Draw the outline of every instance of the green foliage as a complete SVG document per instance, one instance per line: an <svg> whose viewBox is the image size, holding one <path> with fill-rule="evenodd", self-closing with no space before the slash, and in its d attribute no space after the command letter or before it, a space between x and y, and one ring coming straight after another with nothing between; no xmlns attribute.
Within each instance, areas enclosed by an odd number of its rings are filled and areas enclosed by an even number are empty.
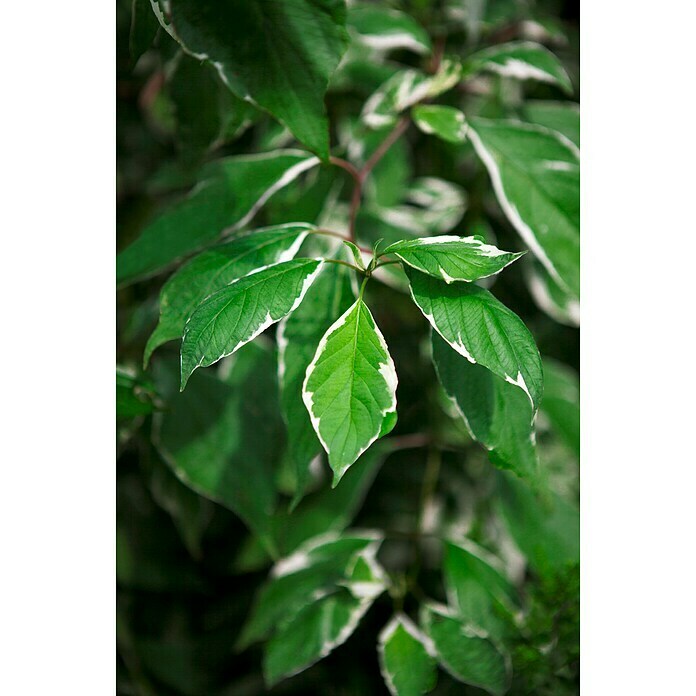
<svg viewBox="0 0 696 696"><path fill-rule="evenodd" d="M559 22L543 1L528 18L517 2L468 3L465 14L454 3L228 0L135 1L125 9L131 21L118 32L130 51L118 74L125 102L119 112L118 351L117 355L119 667L125 694L323 693L577 694L579 385L575 371L579 297L579 111L573 100L574 56L560 44ZM546 28L529 41L527 18Z"/></svg>

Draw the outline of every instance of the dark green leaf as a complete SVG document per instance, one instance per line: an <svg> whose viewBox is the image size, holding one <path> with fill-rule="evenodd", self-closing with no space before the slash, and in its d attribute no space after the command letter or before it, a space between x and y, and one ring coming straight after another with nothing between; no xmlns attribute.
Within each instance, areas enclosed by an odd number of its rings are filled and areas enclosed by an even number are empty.
<svg viewBox="0 0 696 696"><path fill-rule="evenodd" d="M511 584L504 574L504 570L500 561L471 542L467 540L458 542L445 542L444 572L449 604L456 609L458 616L466 623L470 623L483 629L496 638L502 638L509 623L504 617L513 614L517 600L516 594Z"/></svg>
<svg viewBox="0 0 696 696"><path fill-rule="evenodd" d="M526 557L531 566L539 573L571 563L576 563L579 559L580 525L578 508L554 494L537 495L522 481L514 477L504 475L501 471L499 478L499 499L500 511L515 542Z"/></svg>
<svg viewBox="0 0 696 696"><path fill-rule="evenodd" d="M431 605L422 606L422 625L432 641L440 665L455 678L467 684L481 688L494 696L502 696L507 690L510 678L509 658L481 631L464 623L450 614L446 607L439 608Z"/></svg>
<svg viewBox="0 0 696 696"><path fill-rule="evenodd" d="M280 150L267 153L231 157L217 161L203 169L198 185L183 199L165 211L145 228L138 239L117 256L117 282L122 285L161 271L174 262L216 241L223 232L241 228L251 220L258 210L274 193L294 180L303 172L318 164L318 158L297 150Z"/></svg>
<svg viewBox="0 0 696 696"><path fill-rule="evenodd" d="M161 417L156 443L165 460L180 479L200 494L236 512L254 531L267 538L270 531L270 523L275 501L274 466L280 451L283 427L277 407L277 387L273 354L252 342L242 349L230 363L229 375L223 380L208 372L195 375L184 393L173 397L168 409Z"/></svg>
<svg viewBox="0 0 696 696"><path fill-rule="evenodd" d="M345 29L345 3L341 0L285 0L281 2L267 2L263 0L231 0L221 3L210 0L170 0L171 28L175 36L190 53L215 65L227 86L241 99L249 98L286 125L301 142L324 159L329 157L329 129L323 100L329 80L347 46L347 33Z"/></svg>
<svg viewBox="0 0 696 696"><path fill-rule="evenodd" d="M256 597L253 608L240 637L238 647L240 649L265 638L289 621L304 607L336 589L338 582L349 580L358 557L364 554L373 557L380 545L380 538L372 533L324 534L308 540L291 555L279 561L274 567L269 578Z"/></svg>
<svg viewBox="0 0 696 696"><path fill-rule="evenodd" d="M129 40L130 54L132 63L135 64L143 53L150 47L159 27L159 23L152 9L150 0L132 0L131 24Z"/></svg>
<svg viewBox="0 0 696 696"><path fill-rule="evenodd" d="M518 389L480 365L473 364L453 350L437 333L432 332L433 359L440 382L461 415L471 436L488 450L491 459L498 467L510 469L520 476L535 480L538 472L538 457L535 442L533 420L534 412L528 398Z"/></svg>
<svg viewBox="0 0 696 696"><path fill-rule="evenodd" d="M577 373L565 365L549 358L544 358L545 389L542 410L550 421L552 426L571 450L579 457L580 453L580 392L579 379Z"/></svg>

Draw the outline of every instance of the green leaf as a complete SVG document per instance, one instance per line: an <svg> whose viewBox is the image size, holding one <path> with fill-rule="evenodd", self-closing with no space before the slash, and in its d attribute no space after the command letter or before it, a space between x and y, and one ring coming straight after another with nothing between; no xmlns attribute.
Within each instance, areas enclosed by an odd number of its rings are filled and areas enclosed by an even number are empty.
<svg viewBox="0 0 696 696"><path fill-rule="evenodd" d="M351 4L348 10L348 25L359 38L362 43L375 50L384 51L395 49L408 49L420 54L430 53L431 49L430 39L426 31L410 16L400 11L374 4L362 3Z"/></svg>
<svg viewBox="0 0 696 696"><path fill-rule="evenodd" d="M456 61L447 59L442 61L440 68L433 77L414 69L405 69L395 74L383 83L370 97L365 104L361 116L362 121L370 128L382 128L396 123L399 114L405 110L423 100L433 98L451 89L459 82L461 74L461 64Z"/></svg>
<svg viewBox="0 0 696 696"><path fill-rule="evenodd" d="M579 267L580 245L579 216L579 152L567 139L543 127L507 121L492 121L480 119L470 119L469 137L476 151L488 170L496 196L505 214L530 249L556 281L578 299L580 286Z"/></svg>
<svg viewBox="0 0 696 696"><path fill-rule="evenodd" d="M455 608L458 615L462 620L480 627L498 639L502 638L509 624L504 617L513 613L518 602L514 589L506 577L501 562L483 549L467 540L456 542L445 542L445 554L443 568L449 605Z"/></svg>
<svg viewBox="0 0 696 696"><path fill-rule="evenodd" d="M580 453L580 395L579 378L575 371L563 364L548 358L543 358L545 382L544 398L542 404L542 411L550 421L553 428L573 452L579 457Z"/></svg>
<svg viewBox="0 0 696 696"><path fill-rule="evenodd" d="M516 544L526 557L529 563L538 573L543 574L551 569L560 568L569 563L578 563L580 554L580 528L579 509L556 494L548 492L544 495L535 494L523 481L500 472L498 482L498 505L503 519Z"/></svg>
<svg viewBox="0 0 696 696"><path fill-rule="evenodd" d="M382 433L385 420L391 421L396 409L397 374L385 341L370 312L362 299L358 299L325 333L307 370L303 388L303 399L311 418L313 427L329 457L329 463L334 472L334 486L338 483L345 472Z"/></svg>
<svg viewBox="0 0 696 696"><path fill-rule="evenodd" d="M228 377L221 379L208 372L196 374L186 391L173 397L166 412L157 421L155 444L165 460L180 480L200 494L234 511L257 533L267 538L270 531L270 518L275 502L274 469L282 442L283 425L276 405L277 387L273 354L253 343L240 350L232 362Z"/></svg>
<svg viewBox="0 0 696 696"><path fill-rule="evenodd" d="M433 649L430 645L430 641L405 614L398 614L388 623L379 635L378 647L381 671L386 685L393 696L418 696L429 693L435 686L437 679L436 659L430 654Z"/></svg>
<svg viewBox="0 0 696 696"><path fill-rule="evenodd" d="M399 241L386 248L381 254L393 254L413 268L443 280L448 284L457 281L465 281L469 282L494 275L523 255L524 252L516 253L502 251L494 246L486 244L478 237L439 236Z"/></svg>
<svg viewBox="0 0 696 696"><path fill-rule="evenodd" d="M241 99L249 99L286 125L301 142L325 160L329 155L329 133L324 98L329 80L349 42L345 27L346 9L343 0L285 0L281 2L267 2L263 0L232 0L222 3L211 0L170 0L171 27L176 38L186 50L201 60L207 59L215 66L229 89Z"/></svg>
<svg viewBox="0 0 696 696"><path fill-rule="evenodd" d="M418 105L413 108L411 114L414 122L421 131L427 134L432 134L450 143L461 143L465 141L468 128L464 114L460 110L453 107L437 105Z"/></svg>
<svg viewBox="0 0 696 696"><path fill-rule="evenodd" d="M407 268L413 300L434 328L450 346L470 362L484 366L508 382L525 391L536 411L540 402L543 389L543 381L541 360L532 335L519 318L486 290L470 283L448 284L414 270Z"/></svg>
<svg viewBox="0 0 696 696"><path fill-rule="evenodd" d="M559 59L541 44L525 41L498 45L487 48L469 57L463 64L463 72L466 77L482 71L493 72L505 77L521 80L533 80L555 84L568 94L572 94L573 90L572 84L568 75Z"/></svg>
<svg viewBox="0 0 696 696"><path fill-rule="evenodd" d="M578 104L571 102L563 102L535 100L525 101L523 109L523 117L530 122L554 130L569 139L576 147L580 148L580 112Z"/></svg>
<svg viewBox="0 0 696 696"><path fill-rule="evenodd" d="M297 150L280 150L256 155L235 156L216 161L203 169L198 185L183 199L165 211L146 227L138 238L117 256L117 282L121 285L158 273L174 262L216 241L223 231L232 231L244 227L268 199L277 191L295 180L300 174L317 165L319 160L310 154Z"/></svg>
<svg viewBox="0 0 696 696"><path fill-rule="evenodd" d="M362 618L372 605L373 599L356 597L346 589L340 589L336 592L305 607L269 641L266 647L263 665L265 680L269 687L308 668L344 643L353 633Z"/></svg>
<svg viewBox="0 0 696 696"><path fill-rule="evenodd" d="M491 461L498 467L510 469L520 476L535 480L538 473L538 458L533 427L534 411L528 398L518 389L480 365L473 364L453 350L437 333L433 332L431 339L434 365L441 384L461 415L472 438L480 443L488 450Z"/></svg>
<svg viewBox="0 0 696 696"><path fill-rule="evenodd" d="M288 427L288 438L289 454L293 462L297 480L296 500L302 495L309 479L309 464L322 450L302 398L302 388L306 371L314 356L316 347L329 326L351 306L355 299L355 293L352 286L349 268L326 263L298 309L280 323L277 334L279 351L279 376L281 388L281 408Z"/></svg>
<svg viewBox="0 0 696 696"><path fill-rule="evenodd" d="M483 689L494 696L502 696L507 690L510 678L509 658L484 633L452 616L447 608L433 605L424 605L422 609L422 626L432 641L439 663L447 672L460 681Z"/></svg>
<svg viewBox="0 0 696 696"><path fill-rule="evenodd" d="M373 532L354 532L343 534L324 534L309 540L292 554L276 563L267 581L259 591L236 648L242 649L253 643L266 638L284 624L288 623L304 607L335 590L340 582L349 580L359 557L365 555L371 558L376 554L382 539Z"/></svg>
<svg viewBox="0 0 696 696"><path fill-rule="evenodd" d="M365 264L364 262L362 253L359 247L354 243L348 240L344 240L343 243L348 249L353 257L356 265L362 270L366 270Z"/></svg>
<svg viewBox="0 0 696 696"><path fill-rule="evenodd" d="M322 261L313 259L297 259L278 263L256 270L215 293L198 306L187 322L181 348L181 389L183 390L192 372L198 368L210 366L222 358L232 354L267 328L291 312L298 306L321 268Z"/></svg>
<svg viewBox="0 0 696 696"><path fill-rule="evenodd" d="M160 317L158 325L146 345L144 359L146 366L153 351L167 341L180 338L183 334L186 321L194 311L205 299L234 281L261 267L292 259L313 226L305 223L291 223L284 225L261 229L236 237L230 242L211 248L195 257L183 266L165 283L160 294Z"/></svg>

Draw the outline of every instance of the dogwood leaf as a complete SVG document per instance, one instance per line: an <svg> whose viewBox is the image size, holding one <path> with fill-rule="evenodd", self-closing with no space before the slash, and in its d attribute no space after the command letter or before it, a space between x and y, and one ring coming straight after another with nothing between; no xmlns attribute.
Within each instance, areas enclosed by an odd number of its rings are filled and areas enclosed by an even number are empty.
<svg viewBox="0 0 696 696"><path fill-rule="evenodd" d="M453 107L437 105L417 105L412 110L411 114L414 122L422 132L434 135L450 143L461 143L466 140L467 126L464 114L459 110Z"/></svg>
<svg viewBox="0 0 696 696"><path fill-rule="evenodd" d="M388 623L379 635L378 648L381 671L386 685L393 696L420 696L429 692L434 688L437 680L436 661L432 654L433 650L429 640L405 614L398 614Z"/></svg>
<svg viewBox="0 0 696 696"><path fill-rule="evenodd" d="M460 681L483 689L493 696L502 696L508 688L510 674L509 659L485 633L453 616L446 607L437 607L433 605L423 605L421 613L421 624L432 641L439 663L447 672Z"/></svg>
<svg viewBox="0 0 696 696"><path fill-rule="evenodd" d="M391 429L396 422L396 398L397 374L385 341L370 312L362 299L358 299L325 333L307 370L303 388L303 398L318 437L329 457L329 463L334 472L334 486L338 483L345 472L372 443Z"/></svg>
<svg viewBox="0 0 696 696"><path fill-rule="evenodd" d="M540 402L543 389L541 360L533 338L523 322L488 291L471 283L448 284L407 267L412 298L432 326L451 347L470 362L484 366L508 382L525 391L536 411Z"/></svg>
<svg viewBox="0 0 696 696"><path fill-rule="evenodd" d="M570 79L560 60L551 52L540 44L526 41L501 44L487 48L469 57L463 64L463 73L467 76L483 71L493 72L505 77L521 80L533 80L555 84L568 94L572 93L573 89Z"/></svg>
<svg viewBox="0 0 696 696"><path fill-rule="evenodd" d="M166 210L148 224L135 241L117 256L117 282L122 285L158 273L174 262L216 241L223 232L242 228L273 194L319 163L318 158L298 150L279 150L257 155L235 156L216 161L202 170L198 183L187 196Z"/></svg>
<svg viewBox="0 0 696 696"><path fill-rule="evenodd" d="M520 476L533 479L537 476L538 462L533 425L534 413L530 400L517 388L481 365L473 364L456 352L434 331L432 337L433 360L439 380L461 415L471 436L488 450L491 461L501 468L510 469Z"/></svg>
<svg viewBox="0 0 696 696"><path fill-rule="evenodd" d="M281 388L281 408L288 427L288 439L289 455L292 459L296 475L297 496L301 496L308 482L310 461L323 450L302 399L302 387L307 369L315 354L317 345L328 328L355 301L355 293L352 287L349 269L335 264L325 264L300 306L289 316L281 321L278 328L279 366L279 377Z"/></svg>
<svg viewBox="0 0 696 696"><path fill-rule="evenodd" d="M396 49L407 49L420 54L428 54L431 49L431 43L427 32L410 16L403 12L375 4L362 2L353 4L348 8L348 24L350 28L358 37L361 42L370 48L381 51Z"/></svg>
<svg viewBox="0 0 696 696"><path fill-rule="evenodd" d="M472 281L494 275L523 255L524 252L516 253L502 251L494 246L486 244L478 237L461 237L449 235L434 237L430 237L399 241L384 249L383 254L393 254L413 268L443 280L448 284L457 281Z"/></svg>
<svg viewBox="0 0 696 696"><path fill-rule="evenodd" d="M154 350L165 342L182 337L187 320L198 306L207 298L232 282L263 266L292 259L313 226L303 223L291 223L286 225L261 229L236 237L232 241L211 248L193 258L178 270L164 285L160 294L160 317L158 325L146 345L144 360L146 365Z"/></svg>
<svg viewBox="0 0 696 696"><path fill-rule="evenodd" d="M201 303L187 322L181 348L181 389L183 390L191 373L199 367L206 367L233 353L267 328L291 312L299 305L322 265L322 260L306 259L298 259L277 263L257 270L230 284Z"/></svg>
<svg viewBox="0 0 696 696"><path fill-rule="evenodd" d="M269 2L262 0L232 0L222 3L211 0L171 0L168 4L171 14L170 31L186 50L201 60L208 60L216 67L223 81L239 98L251 100L286 125L301 142L325 159L329 156L329 132L324 99L329 80L348 44L345 3L341 0L285 0L281 2Z"/></svg>
<svg viewBox="0 0 696 696"><path fill-rule="evenodd" d="M580 216L579 195L579 152L571 142L554 131L539 126L509 121L495 121L480 119L470 119L469 137L478 155L488 170L496 196L506 216L532 252L561 286L578 299L580 288L579 263L580 247L579 220Z"/></svg>

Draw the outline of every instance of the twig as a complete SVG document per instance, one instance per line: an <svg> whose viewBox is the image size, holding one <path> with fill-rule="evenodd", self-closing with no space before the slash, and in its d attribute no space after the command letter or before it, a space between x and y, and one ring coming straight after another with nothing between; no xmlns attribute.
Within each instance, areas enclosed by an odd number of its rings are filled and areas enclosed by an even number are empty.
<svg viewBox="0 0 696 696"><path fill-rule="evenodd" d="M353 241L344 235L338 232L322 228L318 228L320 229L313 230L314 233L326 236L330 236L339 239L343 241ZM366 253L372 253L372 250L366 247L356 244L357 247L362 251Z"/></svg>
<svg viewBox="0 0 696 696"><path fill-rule="evenodd" d="M405 132L409 124L409 118L404 116L399 120L394 128L386 137L373 153L360 170L356 169L350 162L333 156L329 159L331 163L342 168L350 174L355 182L351 198L349 217L349 241L355 242L355 224L362 198L363 185L372 170L398 138Z"/></svg>
<svg viewBox="0 0 696 696"><path fill-rule="evenodd" d="M409 118L403 115L399 120L391 132L387 135L385 139L376 149L359 172L361 182L364 182L366 178L372 170L398 138L407 130L409 123Z"/></svg>
<svg viewBox="0 0 696 696"><path fill-rule="evenodd" d="M362 274L365 272L357 266L353 264L342 260L336 259L325 258L323 262L337 264L345 266L357 271Z"/></svg>
<svg viewBox="0 0 696 696"><path fill-rule="evenodd" d="M432 443L431 437L426 433L413 433L409 434L397 436L388 439L388 441L394 450L415 449L428 446Z"/></svg>
<svg viewBox="0 0 696 696"><path fill-rule="evenodd" d="M343 169L349 173L356 183L360 181L360 174L356 167L348 161L339 157L331 156L330 158L330 162L335 165Z"/></svg>

